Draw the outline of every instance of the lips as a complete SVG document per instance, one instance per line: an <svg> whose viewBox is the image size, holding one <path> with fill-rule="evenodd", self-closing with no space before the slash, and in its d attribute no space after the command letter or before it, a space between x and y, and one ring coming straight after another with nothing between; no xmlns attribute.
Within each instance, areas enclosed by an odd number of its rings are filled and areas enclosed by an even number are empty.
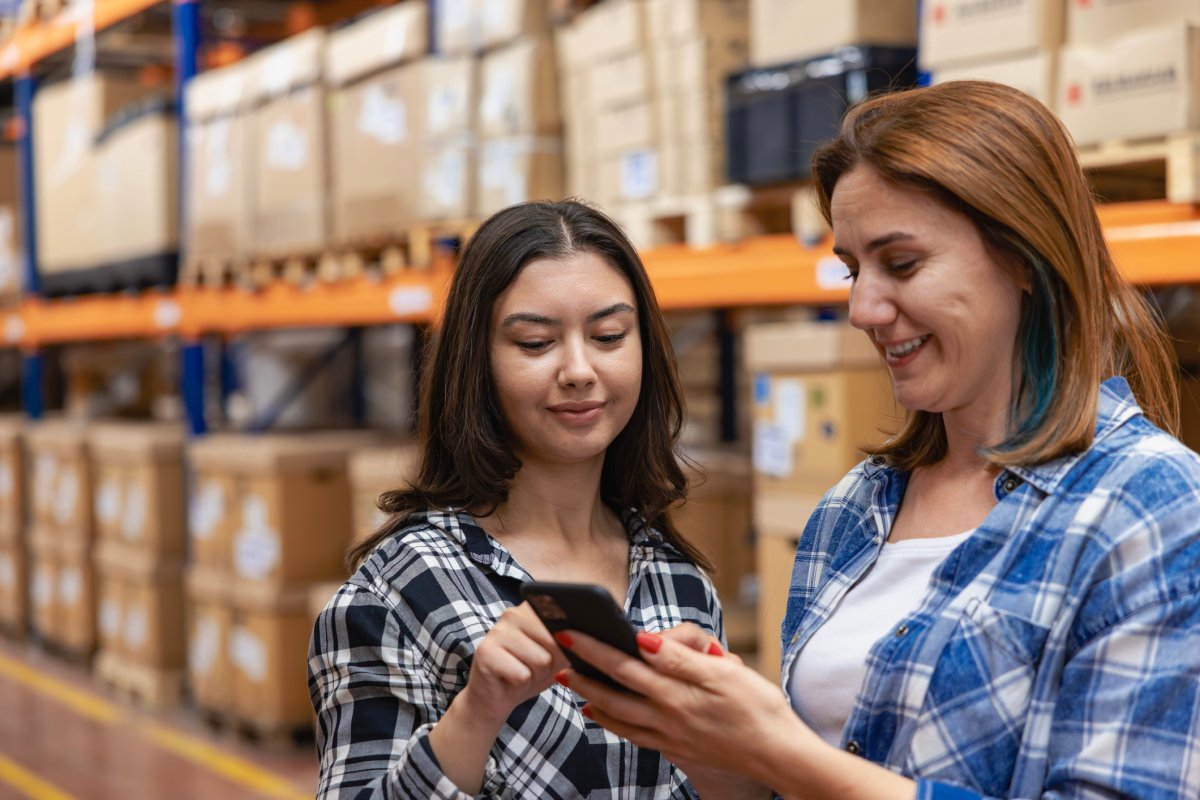
<svg viewBox="0 0 1200 800"><path fill-rule="evenodd" d="M891 367L905 364L916 354L931 337L931 333L887 344L880 343L887 362Z"/></svg>
<svg viewBox="0 0 1200 800"><path fill-rule="evenodd" d="M555 404L547 408L561 419L570 423L580 424L590 422L601 415L605 404L600 401L577 401Z"/></svg>

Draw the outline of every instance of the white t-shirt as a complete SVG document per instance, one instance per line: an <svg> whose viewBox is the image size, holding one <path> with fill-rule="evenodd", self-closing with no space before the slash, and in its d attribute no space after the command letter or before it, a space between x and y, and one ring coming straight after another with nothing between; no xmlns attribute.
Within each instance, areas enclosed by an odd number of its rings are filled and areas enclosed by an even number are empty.
<svg viewBox="0 0 1200 800"><path fill-rule="evenodd" d="M866 672L866 658L871 647L920 605L934 571L949 554L974 531L970 530L953 536L885 543L875 563L863 578L846 593L832 614L806 644L793 663L788 686L794 709L805 722L828 743L838 746Z"/></svg>

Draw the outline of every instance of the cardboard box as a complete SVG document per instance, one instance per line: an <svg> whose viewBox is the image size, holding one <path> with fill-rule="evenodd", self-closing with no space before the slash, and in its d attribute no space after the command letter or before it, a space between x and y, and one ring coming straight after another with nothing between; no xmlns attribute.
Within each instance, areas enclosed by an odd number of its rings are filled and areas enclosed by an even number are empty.
<svg viewBox="0 0 1200 800"><path fill-rule="evenodd" d="M24 534L25 522L25 466L24 449L21 433L23 426L23 420L18 415L0 415L0 540L17 538Z"/></svg>
<svg viewBox="0 0 1200 800"><path fill-rule="evenodd" d="M1200 83L1200 29L1191 25L1176 25L1139 31L1098 46L1073 46L1063 49L1060 61L1056 110L1078 144L1083 145L1105 141L1158 136L1200 128L1200 110L1196 101L1197 87Z"/></svg>
<svg viewBox="0 0 1200 800"><path fill-rule="evenodd" d="M314 621L308 609L308 587L249 603L236 598L230 631L228 656L232 675L233 713L240 718L252 720L261 725L282 728L305 724L311 720L312 710L304 668Z"/></svg>
<svg viewBox="0 0 1200 800"><path fill-rule="evenodd" d="M92 143L112 115L146 96L147 90L130 79L102 72L91 72L68 81L44 86L36 94L33 106L34 170L39 268L46 274L97 266L96 249L103 233L103 212L96 196L97 168Z"/></svg>
<svg viewBox="0 0 1200 800"><path fill-rule="evenodd" d="M476 213L483 218L508 206L531 200L557 200L563 197L564 187L562 141L556 138L519 137L484 141L480 148L479 159Z"/></svg>
<svg viewBox="0 0 1200 800"><path fill-rule="evenodd" d="M185 249L187 259L194 261L203 258L237 258L249 255L252 249L252 201L249 176L255 171L253 143L256 139L253 128L254 116L246 112L250 99L252 71L248 62L240 62L230 66L200 74L188 82L186 89L187 133L185 138L186 158Z"/></svg>
<svg viewBox="0 0 1200 800"><path fill-rule="evenodd" d="M582 13L579 18L590 41L586 51L586 59L593 62L610 60L631 53L642 51L646 49L650 34L644 0L608 0L591 7Z"/></svg>
<svg viewBox="0 0 1200 800"><path fill-rule="evenodd" d="M654 69L658 89L664 92L711 92L715 101L724 97L726 75L742 70L746 66L747 50L744 42L732 39L714 40L699 38L687 38L664 43L653 49Z"/></svg>
<svg viewBox="0 0 1200 800"><path fill-rule="evenodd" d="M329 86L339 87L359 81L382 70L423 57L429 49L427 4L422 0L412 0L380 9L368 16L331 34L327 43L325 73Z"/></svg>
<svg viewBox="0 0 1200 800"><path fill-rule="evenodd" d="M253 211L256 254L270 258L318 252L328 244L329 225L326 200L329 193L327 154L326 95L322 82L325 40L325 32L315 29L262 51L253 57L255 103L253 130L256 141L254 164L256 174Z"/></svg>
<svg viewBox="0 0 1200 800"><path fill-rule="evenodd" d="M671 511L673 519L682 535L709 556L717 569L712 577L721 599L731 602L742 596L745 577L754 574L754 550L752 538L751 499L752 478L749 454L726 447L718 448L689 449L685 454L696 466L689 464L685 471L690 484L688 500Z"/></svg>
<svg viewBox="0 0 1200 800"><path fill-rule="evenodd" d="M599 155L613 155L628 151L653 147L659 142L658 125L658 117L654 103L647 101L604 111L597 116L595 123Z"/></svg>
<svg viewBox="0 0 1200 800"><path fill-rule="evenodd" d="M181 426L166 424L100 423L92 426L87 435L95 475L94 502L97 533L100 539L127 543L159 559L181 559L185 551L185 503L183 465L184 430Z"/></svg>
<svg viewBox="0 0 1200 800"><path fill-rule="evenodd" d="M659 149L646 146L600 162L598 173L598 186L602 203L609 205L648 199L659 195L663 187Z"/></svg>
<svg viewBox="0 0 1200 800"><path fill-rule="evenodd" d="M479 115L479 134L486 138L535 135L555 135L561 131L562 125L552 51L547 39L523 39L485 56L480 63L481 89Z"/></svg>
<svg viewBox="0 0 1200 800"><path fill-rule="evenodd" d="M480 46L485 50L503 46L520 38L544 35L548 29L550 14L547 0L474 0L477 4Z"/></svg>
<svg viewBox="0 0 1200 800"><path fill-rule="evenodd" d="M646 0L646 13L650 34L659 41L698 37L709 39L739 39L744 43L749 39L749 13L750 3L746 0Z"/></svg>
<svg viewBox="0 0 1200 800"><path fill-rule="evenodd" d="M24 284L24 253L22 220L17 189L18 185L17 156L16 147L6 144L0 144L0 301L18 299Z"/></svg>
<svg viewBox="0 0 1200 800"><path fill-rule="evenodd" d="M420 218L427 221L465 219L474 216L476 204L475 195L476 189L477 147L473 136L465 135L453 138L440 146L426 147L421 168L421 196L419 204Z"/></svg>
<svg viewBox="0 0 1200 800"><path fill-rule="evenodd" d="M1013 59L975 63L940 69L933 73L933 83L939 83L958 80L987 80L1005 84L1024 91L1053 110L1055 102L1057 57L1055 53L1043 51L1034 54Z"/></svg>
<svg viewBox="0 0 1200 800"><path fill-rule="evenodd" d="M28 456L33 469L30 497L33 523L38 527L52 532L59 538L88 542L94 536L91 471L86 442L86 431L83 425L70 420L45 420L28 426L25 436Z"/></svg>
<svg viewBox="0 0 1200 800"><path fill-rule="evenodd" d="M478 51L482 44L482 33L480 25L480 0L438 0L436 12L433 16L435 52L445 56L460 56L472 54Z"/></svg>
<svg viewBox="0 0 1200 800"><path fill-rule="evenodd" d="M1068 3L1067 22L1067 41L1071 44L1098 44L1110 39L1119 37L1138 29L1200 20L1200 0L1089 0Z"/></svg>
<svg viewBox="0 0 1200 800"><path fill-rule="evenodd" d="M420 191L412 176L419 175L424 151L424 122L425 100L421 64L394 68L334 91L330 96L332 149L333 203L333 238L339 244L391 237L405 231L418 217Z"/></svg>
<svg viewBox="0 0 1200 800"><path fill-rule="evenodd" d="M760 528L756 541L756 556L758 580L758 670L768 679L778 683L782 661L781 629L786 609L792 573L799 537L790 533L784 534Z"/></svg>
<svg viewBox="0 0 1200 800"><path fill-rule="evenodd" d="M0 538L0 628L10 635L23 636L28 629L29 619L29 568L26 546L20 538Z"/></svg>
<svg viewBox="0 0 1200 800"><path fill-rule="evenodd" d="M656 61L647 51L639 50L594 65L592 69L585 73L589 77L588 94L590 105L587 115L592 118L596 113L633 104L644 103L651 100L656 91L657 81L655 70Z"/></svg>
<svg viewBox="0 0 1200 800"><path fill-rule="evenodd" d="M253 435L214 434L192 443L187 454L200 475L221 475L234 478L234 493L229 504L204 510L214 536L222 525L231 525L230 544L231 570L239 596L256 589L274 592L299 583L344 576L343 558L351 534L350 495L345 465L350 452L374 440L374 434L359 432Z"/></svg>
<svg viewBox="0 0 1200 800"><path fill-rule="evenodd" d="M403 487L414 477L419 467L420 453L418 443L410 441L387 447L371 447L356 451L349 456L348 471L352 494L353 541L357 542L366 538L387 520L387 515L378 508L379 497L384 493Z"/></svg>
<svg viewBox="0 0 1200 800"><path fill-rule="evenodd" d="M125 116L104 131L96 143L97 172L97 199L101 206L102 228L96 251L97 260L102 263L127 262L142 258L175 254L179 248L179 143L175 113L162 103Z"/></svg>
<svg viewBox="0 0 1200 800"><path fill-rule="evenodd" d="M96 621L97 615L95 577L89 544L74 540L66 539L49 530L35 529L30 536L31 566L34 582L32 597L34 606L33 619L39 634L48 642L78 657L87 658L95 648L97 640Z"/></svg>
<svg viewBox="0 0 1200 800"><path fill-rule="evenodd" d="M1040 50L1055 50L1063 43L1065 22L1065 4L1060 0L1009 0L1005 2L991 2L987 0L936 0L921 4L920 19L919 58L922 69L931 70L959 63L984 61L1031 54Z"/></svg>
<svg viewBox="0 0 1200 800"><path fill-rule="evenodd" d="M750 62L753 67L769 67L826 53L843 46L864 44L910 46L917 41L917 0L845 0L835 3L824 0L750 0ZM936 0L923 6L947 4L946 0ZM960 3L964 0L949 0L948 4ZM965 0L974 4L979 0Z"/></svg>
<svg viewBox="0 0 1200 800"><path fill-rule="evenodd" d="M234 709L233 670L229 654L233 621L232 588L227 578L217 572L192 566L185 575L187 627L187 676L192 696L197 706L208 711L227 713Z"/></svg>
<svg viewBox="0 0 1200 800"><path fill-rule="evenodd" d="M95 558L101 588L99 621L101 649L119 656L123 663L158 671L178 671L185 667L184 597L182 560L164 561L146 557L134 547L117 542L104 542L97 546Z"/></svg>
<svg viewBox="0 0 1200 800"><path fill-rule="evenodd" d="M478 92L478 61L473 58L433 58L423 61L426 89L425 130L427 141L436 144L448 137L471 133L475 130Z"/></svg>
<svg viewBox="0 0 1200 800"><path fill-rule="evenodd" d="M755 524L799 535L821 496L865 456L862 449L882 440L902 419L893 401L889 376L865 334L841 323L802 322L749 326L745 333L746 368L754 374L753 458L755 474Z"/></svg>

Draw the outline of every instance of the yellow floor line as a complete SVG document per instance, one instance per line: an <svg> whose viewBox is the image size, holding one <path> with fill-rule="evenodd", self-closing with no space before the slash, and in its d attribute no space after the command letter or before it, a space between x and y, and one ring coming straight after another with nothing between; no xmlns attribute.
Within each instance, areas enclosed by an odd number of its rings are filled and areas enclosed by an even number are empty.
<svg viewBox="0 0 1200 800"><path fill-rule="evenodd" d="M26 797L32 800L75 800L72 796L60 790L0 753L0 783L7 784Z"/></svg>
<svg viewBox="0 0 1200 800"><path fill-rule="evenodd" d="M230 754L202 740L159 724L145 722L131 726L156 745L249 789L268 797L296 800L311 798L312 794L301 792L282 777L235 755ZM0 655L0 675L25 685L65 705L77 713L104 724L117 725L129 719L120 707L93 694L41 673L17 660ZM40 800L44 797L53 800L70 797L61 793L29 795ZM0 763L0 778L10 777L4 763ZM36 777L22 770L23 775L38 781ZM20 770L17 765L7 762L10 767ZM42 784L52 792L56 791L47 784Z"/></svg>

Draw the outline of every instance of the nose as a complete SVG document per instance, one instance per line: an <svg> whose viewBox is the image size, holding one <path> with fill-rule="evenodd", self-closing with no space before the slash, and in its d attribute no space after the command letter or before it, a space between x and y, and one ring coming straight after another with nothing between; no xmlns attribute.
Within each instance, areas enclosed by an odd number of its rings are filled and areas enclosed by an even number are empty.
<svg viewBox="0 0 1200 800"><path fill-rule="evenodd" d="M863 268L859 273L851 289L849 304L849 321L855 327L864 331L889 325L895 321L897 316L897 308L890 289L890 283L885 277L877 275L873 271Z"/></svg>
<svg viewBox="0 0 1200 800"><path fill-rule="evenodd" d="M564 342L564 346L560 351L563 355L563 362L560 367L559 382L561 386L578 388L592 386L596 380L596 373L587 344L581 337L572 337Z"/></svg>

